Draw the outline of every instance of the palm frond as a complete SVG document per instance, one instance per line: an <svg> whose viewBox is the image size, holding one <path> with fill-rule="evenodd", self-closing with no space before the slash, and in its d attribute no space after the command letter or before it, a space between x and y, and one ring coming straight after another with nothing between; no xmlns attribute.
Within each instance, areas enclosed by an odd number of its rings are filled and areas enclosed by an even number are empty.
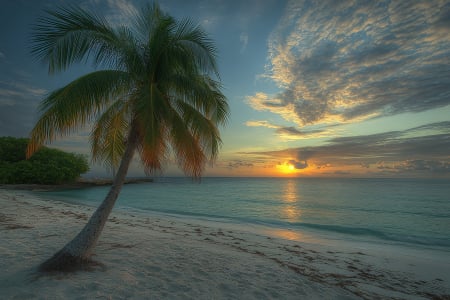
<svg viewBox="0 0 450 300"><path fill-rule="evenodd" d="M42 114L39 120L31 132L29 146L27 152L29 157L44 143L53 141L58 136L64 136L92 121L96 115L100 113L108 104L131 89L131 84L127 73L120 71L98 71L83 76L64 87L53 92L46 98L41 103L39 107Z"/></svg>
<svg viewBox="0 0 450 300"><path fill-rule="evenodd" d="M33 35L31 51L34 56L38 59L48 63L50 73L67 69L69 65L75 62L79 62L89 54L99 50L99 44L114 38L114 34L112 29L104 18L75 6L68 6L67 8L59 7L55 10L48 10L46 16L39 19L33 30Z"/></svg>
<svg viewBox="0 0 450 300"><path fill-rule="evenodd" d="M163 163L166 159L166 153L167 149L166 140L167 137L165 124L167 120L167 108L168 102L164 95L159 90L156 84L149 84L139 90L139 92L134 97L133 101L135 110L134 115L137 131L138 131L140 144L138 145L138 149L145 170L148 174L162 169Z"/></svg>
<svg viewBox="0 0 450 300"><path fill-rule="evenodd" d="M149 39L146 45L147 53L146 51L147 63L147 71L150 76L150 80L153 82L157 82L165 80L173 71L175 63L177 58L172 56L169 52L169 47L171 36L170 34L176 23L172 18L166 18L160 20L149 34Z"/></svg>
<svg viewBox="0 0 450 300"><path fill-rule="evenodd" d="M117 38L113 46L116 52L117 58L115 62L116 68L127 70L128 73L135 78L142 78L146 72L145 63L145 46L135 37L133 33L129 28L125 27L120 27L116 32L116 36ZM108 60L112 61L109 57L109 55L104 55L104 59L102 56L104 51L99 51L97 58L99 63L104 60Z"/></svg>
<svg viewBox="0 0 450 300"><path fill-rule="evenodd" d="M213 121L212 121L206 117L195 108L184 101L183 100L176 101L176 106L179 116L179 118L183 120L189 130L199 143L201 149L205 156L209 157L209 161L213 161L217 158L218 152L222 142L221 140L219 131Z"/></svg>
<svg viewBox="0 0 450 300"><path fill-rule="evenodd" d="M128 101L118 100L101 114L100 118L96 121L95 125L91 133L90 140L92 147L92 160L95 162L102 162L107 168L112 169L117 168L125 151L126 136L130 129L129 127L130 123L130 106Z"/></svg>
<svg viewBox="0 0 450 300"><path fill-rule="evenodd" d="M135 31L136 35L143 41L148 41L150 37L156 29L158 27L160 27L160 23L166 21L174 22L173 18L161 10L160 6L155 2L152 4L148 4L143 7L133 19L133 24Z"/></svg>
<svg viewBox="0 0 450 300"><path fill-rule="evenodd" d="M204 75L196 75L188 76L178 74L172 77L171 81L169 83L170 89L173 93L173 98L178 99L182 99L200 111L217 125L226 125L229 115L229 107L225 97L221 91L221 86L219 82L215 81Z"/></svg>
<svg viewBox="0 0 450 300"><path fill-rule="evenodd" d="M137 150L141 159L142 165L143 163L145 174L149 175L153 174L158 171L162 171L164 164L167 160L167 156L168 152L166 138L167 135L164 132L165 127L161 126L160 129L163 132L159 132L158 137L160 138L155 138L152 144L145 143L145 137L141 136L139 140L140 142L137 147Z"/></svg>
<svg viewBox="0 0 450 300"><path fill-rule="evenodd" d="M185 54L185 61L192 62L202 70L206 74L213 72L217 78L220 78L216 62L217 54L217 49L214 44L212 39L210 39L206 33L201 28L201 27L195 24L189 19L184 19L177 23L177 28L173 40L176 47L173 48L182 50Z"/></svg>
<svg viewBox="0 0 450 300"><path fill-rule="evenodd" d="M194 136L189 130L184 121L178 114L173 114L170 130L170 138L175 157L179 166L184 172L186 174L195 178L199 178L205 167L207 160L199 142L198 137Z"/></svg>

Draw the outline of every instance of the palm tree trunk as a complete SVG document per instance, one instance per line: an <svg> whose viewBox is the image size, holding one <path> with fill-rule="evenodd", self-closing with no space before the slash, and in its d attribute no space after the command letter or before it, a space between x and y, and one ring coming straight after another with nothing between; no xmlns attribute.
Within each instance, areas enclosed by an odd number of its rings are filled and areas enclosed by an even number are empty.
<svg viewBox="0 0 450 300"><path fill-rule="evenodd" d="M64 271L74 271L84 267L89 266L91 262L90 257L116 201L124 183L128 169L133 157L136 147L137 136L135 131L131 130L128 138L125 152L109 192L101 204L90 218L88 222L78 235L53 256L49 259L42 263L39 267L39 272Z"/></svg>

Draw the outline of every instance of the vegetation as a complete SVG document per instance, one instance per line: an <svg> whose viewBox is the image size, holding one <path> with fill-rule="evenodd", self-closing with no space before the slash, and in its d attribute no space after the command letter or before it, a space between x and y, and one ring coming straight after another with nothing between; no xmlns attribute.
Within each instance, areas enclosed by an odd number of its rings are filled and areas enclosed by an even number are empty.
<svg viewBox="0 0 450 300"><path fill-rule="evenodd" d="M31 138L27 152L29 157L43 144L92 122L91 141L93 158L116 170L116 176L108 195L79 234L51 258L39 266L41 271L70 270L89 263L91 254L122 187L133 155L137 152L147 173L161 171L169 158L173 156L180 167L186 174L195 178L200 176L207 162L215 161L221 142L218 126L226 124L228 116L228 104L221 90L216 63L216 49L213 42L200 27L187 19L178 21L162 11L158 4L144 6L127 26L114 27L102 17L75 6L48 11L45 17L40 19L34 29L32 51L34 56L48 65L50 73L66 70L71 64L83 61L92 61L97 68L104 68L83 76L50 94L40 105L41 116L31 133Z"/></svg>
<svg viewBox="0 0 450 300"><path fill-rule="evenodd" d="M0 183L5 184L57 184L71 182L75 181L82 174L89 170L88 162L84 156L65 152L60 150L43 147L28 160L26 160L26 152L28 141L26 138L0 137Z"/></svg>

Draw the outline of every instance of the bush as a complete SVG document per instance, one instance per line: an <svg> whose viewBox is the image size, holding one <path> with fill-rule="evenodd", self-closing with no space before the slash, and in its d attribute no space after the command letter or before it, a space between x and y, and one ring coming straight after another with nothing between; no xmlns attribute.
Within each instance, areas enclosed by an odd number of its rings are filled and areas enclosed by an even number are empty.
<svg viewBox="0 0 450 300"><path fill-rule="evenodd" d="M0 137L0 161L5 162L17 162L26 159L26 148L28 143L28 139L24 138L4 137Z"/></svg>
<svg viewBox="0 0 450 300"><path fill-rule="evenodd" d="M43 147L38 151L27 161L25 156L28 140L23 138L0 137L0 183L9 184L28 184L32 183L41 184L57 184L71 182L75 181L81 174L87 172L89 168L87 160L83 155L68 153L60 150Z"/></svg>

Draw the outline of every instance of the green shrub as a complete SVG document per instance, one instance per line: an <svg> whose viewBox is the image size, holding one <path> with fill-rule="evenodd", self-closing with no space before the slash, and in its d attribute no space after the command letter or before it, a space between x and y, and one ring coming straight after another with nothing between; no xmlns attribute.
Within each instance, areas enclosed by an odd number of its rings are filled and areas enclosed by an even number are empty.
<svg viewBox="0 0 450 300"><path fill-rule="evenodd" d="M33 155L30 159L26 160L25 156L28 140L23 138L0 137L0 183L7 184L35 183L38 184L57 184L75 181L81 174L87 172L89 168L87 160L83 155L68 153L60 150L43 147Z"/></svg>
<svg viewBox="0 0 450 300"><path fill-rule="evenodd" d="M26 159L26 148L28 143L28 139L24 138L4 137L0 137L0 161L5 162L17 162Z"/></svg>

